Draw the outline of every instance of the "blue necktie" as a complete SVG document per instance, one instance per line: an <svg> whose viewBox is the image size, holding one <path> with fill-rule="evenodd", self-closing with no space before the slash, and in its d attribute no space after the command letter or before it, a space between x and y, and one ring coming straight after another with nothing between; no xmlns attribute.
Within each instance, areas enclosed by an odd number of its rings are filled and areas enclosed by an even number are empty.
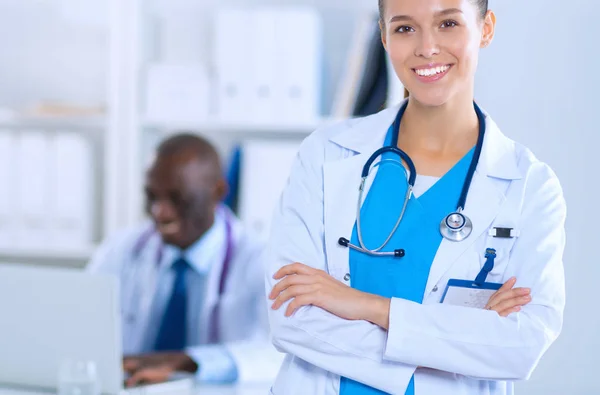
<svg viewBox="0 0 600 395"><path fill-rule="evenodd" d="M172 292L164 313L156 340L155 347L155 351L162 351L181 350L185 348L187 340L187 293L186 274L189 268L188 262L184 258L179 258L172 264L172 269L175 273L175 280L173 284Z"/></svg>

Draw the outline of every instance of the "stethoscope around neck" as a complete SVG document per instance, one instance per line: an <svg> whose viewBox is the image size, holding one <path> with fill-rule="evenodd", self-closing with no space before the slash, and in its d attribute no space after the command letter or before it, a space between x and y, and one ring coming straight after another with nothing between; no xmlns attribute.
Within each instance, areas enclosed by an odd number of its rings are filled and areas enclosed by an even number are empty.
<svg viewBox="0 0 600 395"><path fill-rule="evenodd" d="M408 103L405 103L400 109L392 126L393 138L392 144L381 148L374 152L364 165L361 175L356 215L356 229L358 241L358 245L351 243L347 238L341 237L338 241L339 245L373 256L388 256L400 258L405 256L405 250L400 248L392 251L382 251L393 237L403 218L412 194L416 180L416 169L409 155L397 147L400 122ZM397 154L408 166L407 187L401 211L393 228L382 244L374 249L369 249L364 243L361 225L361 211L366 181L375 160L386 153ZM459 199L456 210L442 219L439 228L441 235L446 239L453 242L459 242L465 240L472 232L473 227L472 222L463 212L471 182L481 153L485 131L485 118L477 104L473 102L479 123L479 130L477 144Z"/></svg>

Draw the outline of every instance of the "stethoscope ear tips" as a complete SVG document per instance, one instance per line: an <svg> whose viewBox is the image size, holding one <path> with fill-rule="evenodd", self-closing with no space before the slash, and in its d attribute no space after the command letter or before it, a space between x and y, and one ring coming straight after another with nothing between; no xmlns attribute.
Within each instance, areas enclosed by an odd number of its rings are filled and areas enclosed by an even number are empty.
<svg viewBox="0 0 600 395"><path fill-rule="evenodd" d="M349 244L349 240L343 237L340 237L338 241L338 244L344 247L348 247Z"/></svg>
<svg viewBox="0 0 600 395"><path fill-rule="evenodd" d="M394 257L404 257L405 255L405 250L403 249L395 249L394 252Z"/></svg>

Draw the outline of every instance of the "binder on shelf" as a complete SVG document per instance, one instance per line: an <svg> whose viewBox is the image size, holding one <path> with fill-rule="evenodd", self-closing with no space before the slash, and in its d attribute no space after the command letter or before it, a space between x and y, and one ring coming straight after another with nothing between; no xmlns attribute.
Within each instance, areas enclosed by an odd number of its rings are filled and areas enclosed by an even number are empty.
<svg viewBox="0 0 600 395"><path fill-rule="evenodd" d="M319 14L311 7L265 7L254 9L219 8L215 20L215 54L216 92L218 107L218 121L232 123L263 124L293 124L299 122L307 123L319 118L321 113L322 71L322 25ZM243 26L243 33L231 26Z"/></svg>
<svg viewBox="0 0 600 395"><path fill-rule="evenodd" d="M83 135L72 133L58 133L53 139L50 145L52 154L48 166L51 170L52 189L50 191L51 233L52 247L58 250L70 251L79 250L92 244L93 240L93 214L94 178L91 143Z"/></svg>
<svg viewBox="0 0 600 395"><path fill-rule="evenodd" d="M205 66L201 63L156 63L150 65L147 71L147 81L145 115L147 120L159 123L187 123L191 124L205 122L209 117L209 109L211 105L210 94L210 80Z"/></svg>
<svg viewBox="0 0 600 395"><path fill-rule="evenodd" d="M272 123L279 115L276 110L276 100L277 84L282 82L277 78L278 68L276 53L277 49L277 25L278 13L274 10L266 7L253 10L248 16L250 20L250 27L247 33L253 46L252 55L250 61L249 75L250 95L248 105L252 107L252 119L254 123Z"/></svg>
<svg viewBox="0 0 600 395"><path fill-rule="evenodd" d="M206 26L204 13L198 14L199 10L189 10L189 12L178 12L172 9L156 14L158 17L156 23L159 33L156 37L161 62L169 64L174 64L203 63L207 58L206 39L206 35L209 31ZM171 7L176 8L176 5L171 4Z"/></svg>
<svg viewBox="0 0 600 395"><path fill-rule="evenodd" d="M15 171L14 167L15 159L14 155L15 141L14 133L10 130L2 129L0 132L0 183L4 192L0 193L0 249L14 248L15 242L16 207L15 206L16 201L15 196Z"/></svg>
<svg viewBox="0 0 600 395"><path fill-rule="evenodd" d="M239 216L243 224L261 240L266 240L269 236L271 219L282 191L288 179L292 164L295 158L300 145L300 142L274 141L256 139L246 141L242 144L241 165L238 206L239 210Z"/></svg>
<svg viewBox="0 0 600 395"><path fill-rule="evenodd" d="M314 8L308 7L289 7L280 11L277 20L277 62L279 93L277 102L278 106L277 112L282 119L292 122L300 122L319 118L321 114L322 81L323 65L323 28L320 16Z"/></svg>
<svg viewBox="0 0 600 395"><path fill-rule="evenodd" d="M51 243L49 236L50 212L48 193L52 186L49 175L49 137L42 131L33 130L20 133L16 146L15 170L17 175L16 185L17 212L19 217L16 226L16 247L20 248L43 247L49 247Z"/></svg>
<svg viewBox="0 0 600 395"><path fill-rule="evenodd" d="M233 148L231 152L225 176L228 184L228 192L223 201L233 212L237 214L238 210L239 189L242 154L242 148L240 144L236 144Z"/></svg>
<svg viewBox="0 0 600 395"><path fill-rule="evenodd" d="M231 8L221 8L216 12L215 23L214 68L216 80L216 117L218 121L228 123L247 122L252 119L252 108L249 104L252 96L250 83L251 75L249 61L252 57L253 45L249 28L250 10Z"/></svg>

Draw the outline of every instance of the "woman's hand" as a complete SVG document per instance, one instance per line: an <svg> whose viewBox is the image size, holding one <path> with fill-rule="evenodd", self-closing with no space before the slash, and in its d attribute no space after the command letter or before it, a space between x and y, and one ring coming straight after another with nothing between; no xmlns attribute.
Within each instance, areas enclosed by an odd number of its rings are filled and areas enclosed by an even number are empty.
<svg viewBox="0 0 600 395"><path fill-rule="evenodd" d="M530 290L529 288L513 288L516 283L516 278L512 277L497 291L491 296L484 309L496 311L500 316L505 317L512 313L519 312L522 306L526 305L531 301Z"/></svg>
<svg viewBox="0 0 600 395"><path fill-rule="evenodd" d="M274 302L271 308L278 309L286 302L292 299L284 315L289 317L302 306L311 305L319 307L341 318L351 320L367 320L386 329L389 324L389 310L390 300L379 296L362 292L354 289L335 279L325 272L299 263L295 263L283 267L274 274L273 278L280 281L274 286L269 296Z"/></svg>

